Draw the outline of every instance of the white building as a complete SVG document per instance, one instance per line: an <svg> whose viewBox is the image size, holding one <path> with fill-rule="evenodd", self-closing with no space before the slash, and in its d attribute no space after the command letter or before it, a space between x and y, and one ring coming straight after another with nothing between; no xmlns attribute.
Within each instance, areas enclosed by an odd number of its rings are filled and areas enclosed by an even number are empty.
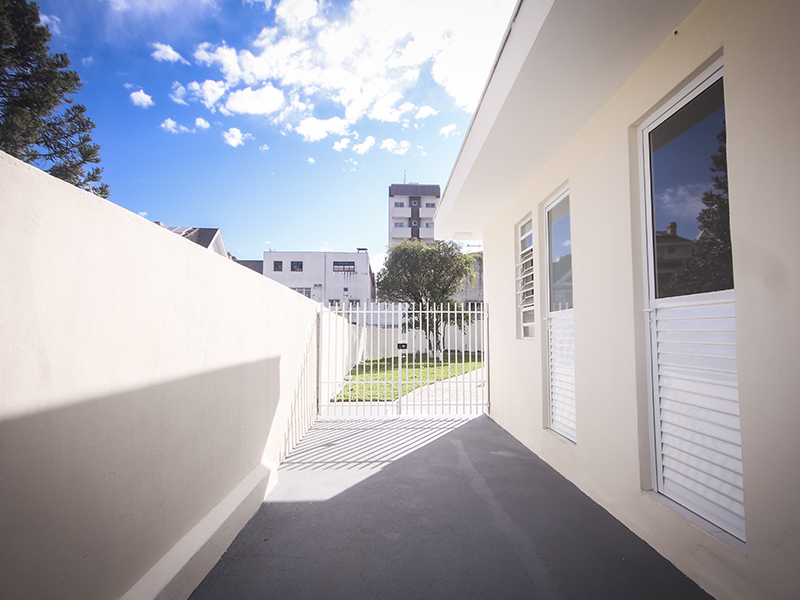
<svg viewBox="0 0 800 600"><path fill-rule="evenodd" d="M264 275L289 287L302 294L327 306L341 306L346 307L373 300L375 295L373 274L369 262L369 256L366 249L360 249L356 252L265 252L262 269Z"/></svg>
<svg viewBox="0 0 800 600"><path fill-rule="evenodd" d="M414 238L427 242L434 241L434 216L440 201L440 186L414 183L408 184L391 184L389 188L389 201L388 246L394 245L403 239Z"/></svg>
<svg viewBox="0 0 800 600"><path fill-rule="evenodd" d="M438 238L483 240L487 302L491 306L490 365L491 417L718 599L800 598L800 369L796 368L800 351L800 219L798 149L800 135L798 57L800 53L800 2L773 0L519 0L435 218ZM715 229L699 218L704 192L726 198ZM690 290L673 263L683 257L710 276ZM706 238L728 245L726 254L712 259L699 248ZM723 152L726 157L724 195L711 178Z"/></svg>

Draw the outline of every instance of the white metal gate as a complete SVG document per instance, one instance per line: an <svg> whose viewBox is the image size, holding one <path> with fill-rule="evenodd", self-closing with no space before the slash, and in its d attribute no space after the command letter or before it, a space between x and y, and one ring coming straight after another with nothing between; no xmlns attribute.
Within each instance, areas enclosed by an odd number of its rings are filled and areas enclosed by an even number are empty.
<svg viewBox="0 0 800 600"><path fill-rule="evenodd" d="M319 316L319 411L321 416L421 416L476 415L488 411L488 315L482 303L419 305L369 303L340 309L322 309Z"/></svg>

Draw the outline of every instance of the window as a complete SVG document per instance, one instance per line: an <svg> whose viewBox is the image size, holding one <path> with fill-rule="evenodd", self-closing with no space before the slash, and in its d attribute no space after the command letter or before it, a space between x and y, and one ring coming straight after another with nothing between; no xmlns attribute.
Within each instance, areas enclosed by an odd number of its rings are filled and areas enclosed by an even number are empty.
<svg viewBox="0 0 800 600"><path fill-rule="evenodd" d="M430 222L425 224L426 228L432 228L434 227L434 223Z"/></svg>
<svg viewBox="0 0 800 600"><path fill-rule="evenodd" d="M400 228L404 227L404 223L400 222L394 222L394 227L396 228Z"/></svg>
<svg viewBox="0 0 800 600"><path fill-rule="evenodd" d="M343 292L348 292L349 290L349 288L348 287L344 287L343 290Z"/></svg>
<svg viewBox="0 0 800 600"><path fill-rule="evenodd" d="M519 318L522 338L534 338L535 315L534 306L534 259L533 250L532 219L527 219L518 229L518 244L517 287Z"/></svg>
<svg viewBox="0 0 800 600"><path fill-rule="evenodd" d="M360 300L358 299L351 299L350 302L350 307L358 307L360 304Z"/></svg>
<svg viewBox="0 0 800 600"><path fill-rule="evenodd" d="M332 308L338 308L340 305L340 300L338 299L329 299L329 307Z"/></svg>
<svg viewBox="0 0 800 600"><path fill-rule="evenodd" d="M276 272L282 272L282 261L273 261L273 271Z"/></svg>
<svg viewBox="0 0 800 600"><path fill-rule="evenodd" d="M572 257L569 196L566 196L556 204L548 210L549 276L549 285L550 311L554 312L573 308L572 267Z"/></svg>
<svg viewBox="0 0 800 600"><path fill-rule="evenodd" d="M355 261L333 261L333 272L355 272Z"/></svg>
<svg viewBox="0 0 800 600"><path fill-rule="evenodd" d="M290 288L299 293L300 293L309 298L311 298L311 288Z"/></svg>
<svg viewBox="0 0 800 600"><path fill-rule="evenodd" d="M719 78L689 101L647 130L649 151L651 212L652 216L656 298L663 298L734 289L729 219L726 151L726 136L723 79ZM694 190L695 200L676 203L673 190Z"/></svg>
<svg viewBox="0 0 800 600"><path fill-rule="evenodd" d="M395 201L394 203L394 207L396 207L400 208L404 207L404 202L400 201Z"/></svg>
<svg viewBox="0 0 800 600"><path fill-rule="evenodd" d="M302 272L303 270L303 261L291 261L291 271L294 272Z"/></svg>
<svg viewBox="0 0 800 600"><path fill-rule="evenodd" d="M425 208L435 208L435 203L431 202L427 202L429 203L425 203Z"/></svg>

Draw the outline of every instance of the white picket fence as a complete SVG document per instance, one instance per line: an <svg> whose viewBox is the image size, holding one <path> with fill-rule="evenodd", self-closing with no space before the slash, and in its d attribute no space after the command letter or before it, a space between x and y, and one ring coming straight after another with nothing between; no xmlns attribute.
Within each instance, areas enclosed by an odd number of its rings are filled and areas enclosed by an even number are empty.
<svg viewBox="0 0 800 600"><path fill-rule="evenodd" d="M481 414L489 410L487 351L488 315L484 306L452 304L420 305L368 303L339 311L322 308L319 318L319 410L321 416L379 416L470 415ZM438 326L438 344L431 329Z"/></svg>

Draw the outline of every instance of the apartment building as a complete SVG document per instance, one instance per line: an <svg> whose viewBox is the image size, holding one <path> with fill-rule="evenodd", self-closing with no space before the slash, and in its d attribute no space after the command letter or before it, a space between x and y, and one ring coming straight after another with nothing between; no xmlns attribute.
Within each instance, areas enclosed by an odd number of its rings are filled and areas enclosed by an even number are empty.
<svg viewBox="0 0 800 600"><path fill-rule="evenodd" d="M439 205L441 192L439 185L412 183L408 184L390 184L389 193L388 246L394 245L403 239L416 238L430 244L434 239L434 215Z"/></svg>
<svg viewBox="0 0 800 600"><path fill-rule="evenodd" d="M356 252L265 252L261 271L264 275L289 287L302 294L327 306L340 306L347 307L373 300L375 296L375 287L374 276L371 270L367 249L361 248Z"/></svg>

